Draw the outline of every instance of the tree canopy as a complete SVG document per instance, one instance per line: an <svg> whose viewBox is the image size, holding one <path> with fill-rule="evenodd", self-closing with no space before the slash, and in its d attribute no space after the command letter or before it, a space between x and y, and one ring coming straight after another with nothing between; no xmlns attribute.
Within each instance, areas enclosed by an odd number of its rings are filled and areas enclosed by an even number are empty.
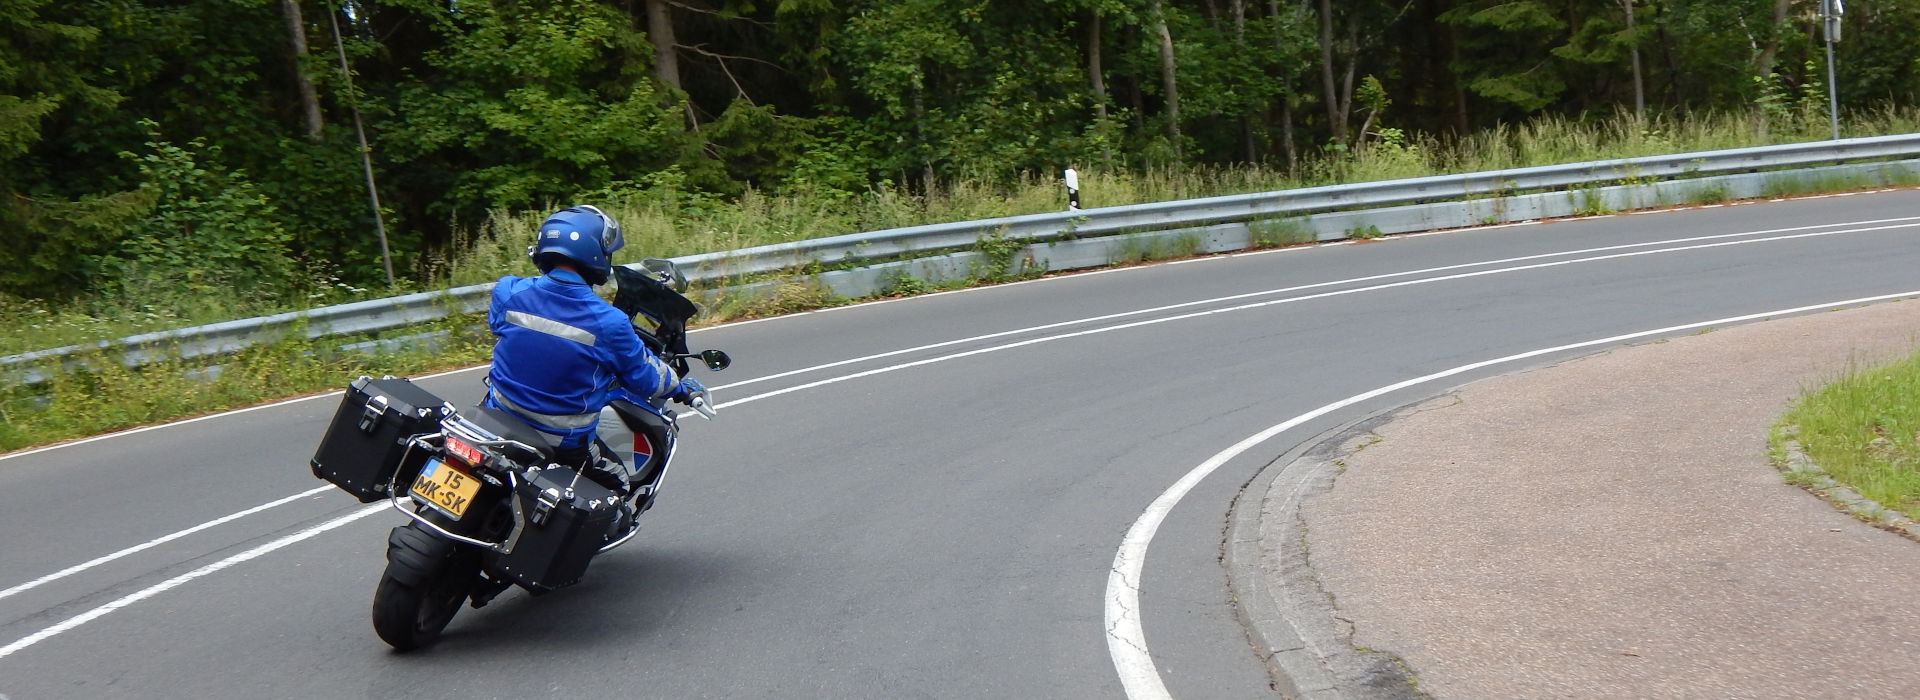
<svg viewBox="0 0 1920 700"><path fill-rule="evenodd" d="M750 190L842 196L876 187L926 188L957 178L1002 182L1068 167L1144 168L1261 163L1281 167L1362 147L1391 133L1459 134L1545 114L1577 119L1635 109L1672 113L1765 109L1783 95L1824 91L1824 46L1814 0L842 0L0 0L0 242L13 256L0 270L0 294L37 298L136 293L157 284L284 293L298 286L296 269L321 269L364 284L382 276L357 123L400 269L419 274L427 253L453 245L455 228L493 212L664 189L728 197ZM1920 0L1862 0L1850 6L1838 55L1841 105L1916 105L1920 87Z"/></svg>

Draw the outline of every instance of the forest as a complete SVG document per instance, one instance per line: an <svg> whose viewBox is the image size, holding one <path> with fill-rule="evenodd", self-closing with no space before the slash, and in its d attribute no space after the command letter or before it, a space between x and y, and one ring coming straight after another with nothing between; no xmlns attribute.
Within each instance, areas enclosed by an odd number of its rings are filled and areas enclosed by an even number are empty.
<svg viewBox="0 0 1920 700"><path fill-rule="evenodd" d="M331 289L417 288L489 218L579 201L666 198L685 210L773 196L823 202L925 195L963 184L988 193L1073 167L1092 172L1306 171L1375 149L1460 138L1517 123L1679 119L1726 113L1765 119L1798 104L1825 115L1828 86L1821 0L380 0L0 0L0 248L0 311L83 302L133 310L163 298L326 299ZM1839 22L1834 91L1844 113L1911 109L1920 102L1920 0L1852 0Z"/></svg>

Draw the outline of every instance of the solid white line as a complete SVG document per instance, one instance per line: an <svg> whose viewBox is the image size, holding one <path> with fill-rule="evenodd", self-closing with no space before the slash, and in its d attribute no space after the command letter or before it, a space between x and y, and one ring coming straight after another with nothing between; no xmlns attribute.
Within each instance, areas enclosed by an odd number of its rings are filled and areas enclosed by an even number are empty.
<svg viewBox="0 0 1920 700"><path fill-rule="evenodd" d="M0 461L121 437L128 436L169 427L184 425L217 418L287 405L323 397L339 395L341 392L336 391L331 393L290 399L273 403L233 410L225 412L115 432L38 448L0 455Z"/></svg>
<svg viewBox="0 0 1920 700"><path fill-rule="evenodd" d="M131 594L47 628L0 648L0 659L52 637L73 629L118 610L189 582L259 557L269 553L387 509L389 506L382 504L367 507L350 514L243 552Z"/></svg>
<svg viewBox="0 0 1920 700"><path fill-rule="evenodd" d="M1258 291L1040 325L934 343L843 360L762 376L730 384L710 387L714 390L730 389L801 374L905 354L1058 328L1235 300L1288 293L1320 288L1462 269L1550 258L1664 245L1774 234L1834 227L1920 221L1920 217L1900 217L1847 223L1804 226L1599 247L1514 257L1396 272ZM1888 226L1827 232L1844 233L1882 230ZM1763 241L1782 240L1789 237L1762 239ZM1120 268L1126 270L1144 268Z"/></svg>
<svg viewBox="0 0 1920 700"><path fill-rule="evenodd" d="M1 591L0 600L8 597L86 570L225 523L284 504L332 490L333 486L329 484L237 512L151 540L142 544L127 548Z"/></svg>
<svg viewBox="0 0 1920 700"><path fill-rule="evenodd" d="M329 392L301 397L170 422L104 434L87 438L1 455L0 461L116 438L172 427L294 404L306 401L340 396L345 392L337 390ZM417 380L426 380L484 368L491 365L481 365L480 367L459 369L413 378Z"/></svg>
<svg viewBox="0 0 1920 700"><path fill-rule="evenodd" d="M1630 252L1529 265L1480 271L1422 279L1404 281L1247 304L1231 307L1196 312L1046 337L1038 338L880 368L746 397L717 405L721 409L812 388L875 375L967 357L1048 342L1205 316L1358 293L1488 275L1560 266L1570 264L1672 252L1810 237L1913 227L1920 226L1920 222L1911 224L1807 233L1769 238L1740 241L1726 241L1682 247ZM1563 256L1591 252L1637 248L1681 242L1724 239L1787 231L1794 231L1852 224L1831 224L1815 226L1807 226L1742 233L1707 236L1656 242L1629 244L1573 251L1525 256L1507 259L1430 268L1425 270L1385 274L1339 281L1313 284L1296 287L1243 294L1172 305L1150 309L1065 322L980 336L973 338L934 344L918 348L879 354L857 359L827 364L771 376L784 376L919 350L1068 325L1092 322L1208 303L1212 303L1354 282L1405 276L1409 274L1482 266L1510 262ZM297 539L277 541L267 546L271 548L246 557L251 558L336 527L342 526L354 519L377 511L377 508L325 524L296 535ZM50 632L44 630L39 634L6 647L0 657L45 638L79 625L105 614L112 609L90 613L68 621L72 625ZM205 574L197 571L169 582L160 590L148 589L147 595L136 594L109 605L116 609ZM427 379L481 369L487 366L483 365L479 367L462 369L421 377ZM1919 216L1858 222L1862 224L1892 221L1907 221L1920 220ZM770 376L715 388L719 389L739 386L771 378ZM338 396L340 391L328 394L291 400L277 405L326 396ZM201 418L210 418L269 407L269 405ZM214 565L223 568L247 559L230 560ZM315 490L324 490L330 487L321 487ZM296 495L282 501L300 497ZM143 430L166 426L154 426ZM108 555L115 558L122 555Z"/></svg>
<svg viewBox="0 0 1920 700"><path fill-rule="evenodd" d="M851 380L958 359L1050 342L1206 316L1395 288L1484 276L1549 268L1583 263L1721 247L1881 230L1920 227L1920 222L1869 228L1803 233L1752 240L1723 241L1671 248L1636 251L1423 278L1245 304L1019 341L869 370L811 382L718 404L715 408L723 408ZM1159 308L1154 311L1267 294L1271 292L1258 292ZM1127 312L1087 320L1110 319L1144 312ZM900 354L905 350L866 357L861 360ZM1057 327L1078 322L1063 322L1035 328ZM950 341L925 347L935 347L965 341ZM822 366L842 365L860 360L849 360ZM1299 289L1324 286L1331 282L1294 288ZM1008 335L1022 331L1007 331L993 336ZM1378 278L1400 276L1395 273L1373 277ZM1725 236L1711 236L1693 240L1720 238ZM1611 248L1642 247L1636 244ZM1458 265L1451 268L1477 266ZM796 374L804 369L784 374ZM759 379L734 385L751 383Z"/></svg>
<svg viewBox="0 0 1920 700"><path fill-rule="evenodd" d="M1544 258L1671 244L1847 226L1858 226L1916 220L1920 217L1893 218L1771 229L1573 250L1421 269L1261 291L1025 328L949 341L819 365L761 377L713 388L731 388L793 375L929 349L1082 323L1088 323L1203 304L1331 286L1480 266L1504 264ZM330 392L156 425L137 428L9 454L0 455L0 461L165 428L251 412L316 399L340 396L341 391ZM1140 270L1147 267L1127 267L999 285L994 288L1062 279L1084 278L1102 274ZM414 378L423 380L489 368L490 363ZM751 324L790 316L782 316L694 329L690 333ZM1302 250L1307 248L1284 248L1236 254L1242 256ZM1521 222L1470 229L1481 230L1536 224L1540 222ZM892 302L900 299L822 310L826 311ZM915 298L952 294L971 290L954 290Z"/></svg>
<svg viewBox="0 0 1920 700"><path fill-rule="evenodd" d="M1197 465L1155 499L1127 531L1112 564L1107 585L1105 615L1110 655L1128 697L1134 700L1159 700L1172 698L1150 656L1139 612L1141 580L1148 545L1172 508L1202 480L1233 458L1288 430L1342 408L1392 392L1487 367L1519 361L1545 355L1716 326L1890 300L1920 296L1920 290L1804 306L1656 329L1524 352L1495 359L1477 362L1403 381L1333 402L1268 428L1237 443Z"/></svg>

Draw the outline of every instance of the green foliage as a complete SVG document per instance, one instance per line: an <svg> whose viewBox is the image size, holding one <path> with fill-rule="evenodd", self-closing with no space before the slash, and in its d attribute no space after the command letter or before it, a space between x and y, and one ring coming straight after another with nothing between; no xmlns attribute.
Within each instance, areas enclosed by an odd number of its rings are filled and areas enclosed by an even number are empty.
<svg viewBox="0 0 1920 700"><path fill-rule="evenodd" d="M889 276L881 286L880 296L893 296L897 297L912 296L928 293L938 289L935 285L912 275L904 270L900 270Z"/></svg>
<svg viewBox="0 0 1920 700"><path fill-rule="evenodd" d="M523 208L568 200L580 193L676 166L707 177L713 166L694 156L680 129L681 105L663 97L644 76L646 42L614 8L589 0L565 0L549 3L467 4L433 8L428 15L442 44L423 53L423 63L434 71L410 76L398 85L391 108L405 120L380 124L380 142L388 159L416 173L399 178L408 186L440 191L441 197L427 208L434 213L477 216L490 207Z"/></svg>
<svg viewBox="0 0 1920 700"><path fill-rule="evenodd" d="M602 0L356 0L350 4L296 0L306 54L295 55L283 3L266 0L0 0L0 242L14 262L0 267L0 292L68 318L207 318L270 307L358 298L385 284L355 123L362 122L402 290L514 267L522 229L551 207L589 199L611 204L651 252L703 250L946 220L1059 209L1058 172L1072 166L1088 177L1087 206L1444 172L1824 137L1824 54L1807 13L1767 0L1636 0L1633 28L1621 3L1478 0L1426 3L1368 0L1334 3L1324 48L1316 3L1162 1L1066 0L1006 4L976 0L689 0L669 4L680 69L670 80L657 76L643 3ZM1860 135L1893 131L1920 95L1920 0L1888 0L1852 9L1838 54L1840 102ZM164 289L221 287L221 271L178 268L190 259L246 259L260 254L272 294L202 295L196 308L146 309ZM1170 141L1155 16L1164 16L1173 40L1182 105L1180 143ZM152 155L188 176L193 193L156 186L124 152ZM1633 91L1632 52L1639 51L1650 114L1644 124L1616 118ZM226 238L201 252L159 232L210 227ZM309 135L299 77L313 84L322 128ZM129 288L125 282L177 274L182 282ZM332 43L337 24L352 75L344 74ZM1098 48L1100 95L1089 69Z"/></svg>
<svg viewBox="0 0 1920 700"><path fill-rule="evenodd" d="M1830 476L1883 506L1911 517L1920 517L1920 421L1920 355L1882 366L1858 368L1834 383L1805 394L1789 410L1781 422L1799 426L1798 437L1808 457Z"/></svg>
<svg viewBox="0 0 1920 700"><path fill-rule="evenodd" d="M281 341L256 345L221 359L216 370L174 357L134 369L125 367L119 354L93 349L68 359L78 369L63 371L49 360L35 367L53 377L43 386L10 385L0 389L0 452L186 417L278 398L338 389L358 375L415 375L483 363L491 351L491 337L469 330L485 323L476 316L458 316L437 324L444 340L431 349L417 348L372 355L342 351L334 344L300 340L305 329L295 328ZM435 331L431 328L416 328L409 331Z"/></svg>
<svg viewBox="0 0 1920 700"><path fill-rule="evenodd" d="M123 154L136 162L143 181L138 191L152 204L152 210L102 259L103 289L109 296L170 304L189 304L200 298L223 295L284 297L293 291L297 275L286 249L290 236L280 224L273 204L248 181L243 173L200 161L198 150L217 157L219 149L196 139L186 149L163 141L148 142L149 154ZM148 121L149 128L158 139L157 124Z"/></svg>
<svg viewBox="0 0 1920 700"><path fill-rule="evenodd" d="M1468 87L1483 97L1512 105L1525 112L1537 111L1556 101L1567 88L1565 77L1555 64L1539 64L1538 57L1543 53L1551 54L1564 46L1556 46L1556 41L1564 37L1568 27L1559 14L1546 3L1535 0L1482 0L1464 3L1440 16L1441 20L1461 29L1460 35L1474 38L1482 48L1476 69L1468 75Z"/></svg>
<svg viewBox="0 0 1920 700"><path fill-rule="evenodd" d="M1284 217L1251 222L1248 223L1251 246L1258 248L1282 247L1312 243L1318 241L1314 231L1305 220L1291 217Z"/></svg>
<svg viewBox="0 0 1920 700"><path fill-rule="evenodd" d="M985 282L1003 282L1027 275L1026 265L1032 263L1031 259L1016 264L1016 256L1028 246L1025 240L1007 238L1004 231L995 231L979 236L973 248L981 254L982 261L973 264L972 277Z"/></svg>

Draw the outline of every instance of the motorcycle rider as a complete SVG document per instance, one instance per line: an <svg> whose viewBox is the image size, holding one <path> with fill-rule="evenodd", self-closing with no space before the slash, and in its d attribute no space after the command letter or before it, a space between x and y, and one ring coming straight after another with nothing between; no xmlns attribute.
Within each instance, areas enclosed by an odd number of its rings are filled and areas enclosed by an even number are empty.
<svg viewBox="0 0 1920 700"><path fill-rule="evenodd" d="M543 276L530 278L504 276L494 285L488 316L489 329L497 336L485 405L509 412L557 440L557 462L582 469L584 476L627 496L629 474L614 461L597 459L594 442L602 411L616 386L644 399L671 398L684 403L702 387L696 380L679 378L671 367L641 342L628 317L594 293L592 286L605 284L612 270L611 254L625 246L619 223L595 206L577 205L553 213L542 224L528 253Z"/></svg>

